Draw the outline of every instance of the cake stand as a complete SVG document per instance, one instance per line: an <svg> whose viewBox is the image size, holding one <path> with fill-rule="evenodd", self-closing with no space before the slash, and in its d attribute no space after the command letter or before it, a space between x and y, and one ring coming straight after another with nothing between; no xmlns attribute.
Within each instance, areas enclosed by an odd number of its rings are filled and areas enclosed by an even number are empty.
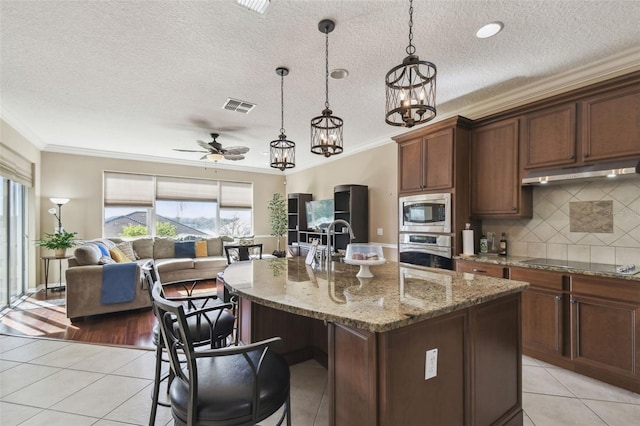
<svg viewBox="0 0 640 426"><path fill-rule="evenodd" d="M356 275L356 277L363 278L370 278L374 276L371 272L369 268L370 266L381 265L386 263L386 258L381 258L377 260L358 260L349 258L345 258L344 261L345 263L355 265L359 265L360 267L359 271Z"/></svg>

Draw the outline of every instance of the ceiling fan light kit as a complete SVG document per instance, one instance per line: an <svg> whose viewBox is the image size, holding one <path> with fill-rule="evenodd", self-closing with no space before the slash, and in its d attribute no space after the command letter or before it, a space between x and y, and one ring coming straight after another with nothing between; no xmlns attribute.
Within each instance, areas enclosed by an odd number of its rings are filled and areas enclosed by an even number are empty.
<svg viewBox="0 0 640 426"><path fill-rule="evenodd" d="M394 126L412 127L429 121L436 117L436 79L437 69L433 63L426 61L421 61L415 53L415 48L412 43L413 37L413 2L410 0L409 17L409 43L406 49L407 55L401 64L391 69L386 75L386 108L385 123Z"/></svg>
<svg viewBox="0 0 640 426"><path fill-rule="evenodd" d="M329 67L328 62L328 34L335 29L335 24L332 20L324 19L318 25L319 32L325 33L325 108L320 116L312 118L311 123L311 151L312 153L329 157L343 152L343 119L333 115L329 105L328 90Z"/></svg>
<svg viewBox="0 0 640 426"><path fill-rule="evenodd" d="M295 167L295 143L286 138L284 126L284 90L283 88L284 76L288 75L289 71L286 67L278 67L275 73L281 77L281 123L280 134L277 139L270 142L270 166L281 170L281 171Z"/></svg>

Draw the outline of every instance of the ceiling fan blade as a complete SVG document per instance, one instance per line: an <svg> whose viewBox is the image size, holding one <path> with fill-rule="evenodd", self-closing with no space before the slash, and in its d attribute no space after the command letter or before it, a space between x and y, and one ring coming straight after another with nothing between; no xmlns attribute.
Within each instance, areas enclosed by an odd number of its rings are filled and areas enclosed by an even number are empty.
<svg viewBox="0 0 640 426"><path fill-rule="evenodd" d="M227 160L230 160L235 161L244 159L245 157L244 155L236 154L224 154L224 158Z"/></svg>
<svg viewBox="0 0 640 426"><path fill-rule="evenodd" d="M204 152L208 153L210 151L195 150L177 149L173 149L174 151L185 152L193 152L204 153Z"/></svg>
<svg viewBox="0 0 640 426"><path fill-rule="evenodd" d="M250 149L248 147L244 146L231 146L233 147L229 147L223 148L223 153L236 154L243 154L247 153Z"/></svg>
<svg viewBox="0 0 640 426"><path fill-rule="evenodd" d="M196 140L197 144L204 148L208 150L212 150L212 146L208 143L200 140Z"/></svg>
<svg viewBox="0 0 640 426"><path fill-rule="evenodd" d="M207 159L207 158L209 154L207 154L203 156L199 159L201 160L203 160Z"/></svg>

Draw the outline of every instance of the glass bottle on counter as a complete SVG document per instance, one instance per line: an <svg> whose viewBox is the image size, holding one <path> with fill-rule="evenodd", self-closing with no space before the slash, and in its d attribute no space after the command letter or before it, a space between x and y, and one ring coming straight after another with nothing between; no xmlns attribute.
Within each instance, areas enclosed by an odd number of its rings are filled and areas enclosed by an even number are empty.
<svg viewBox="0 0 640 426"><path fill-rule="evenodd" d="M502 232L500 241L499 242L499 250L498 254L502 256L507 256L507 243L506 236L505 232Z"/></svg>
<svg viewBox="0 0 640 426"><path fill-rule="evenodd" d="M488 240L486 235L484 234L483 233L480 239L480 252L481 254L485 254L488 253Z"/></svg>

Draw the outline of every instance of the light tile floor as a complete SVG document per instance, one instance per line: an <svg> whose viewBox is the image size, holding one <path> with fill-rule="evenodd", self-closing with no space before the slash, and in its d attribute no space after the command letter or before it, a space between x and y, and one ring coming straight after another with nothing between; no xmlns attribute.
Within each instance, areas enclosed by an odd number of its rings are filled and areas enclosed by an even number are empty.
<svg viewBox="0 0 640 426"><path fill-rule="evenodd" d="M4 426L21 425L72 426L92 425L99 426L146 425L148 421L151 387L155 359L153 351L86 344L74 342L38 339L0 335L0 424ZM523 360L523 404L525 412L525 426L605 425L624 426L640 424L640 395L615 387L525 356ZM327 371L313 360L292 366L292 394L293 426L328 426ZM173 422L168 408L160 407L156 425L169 425ZM262 426L270 426L275 423L271 417Z"/></svg>

